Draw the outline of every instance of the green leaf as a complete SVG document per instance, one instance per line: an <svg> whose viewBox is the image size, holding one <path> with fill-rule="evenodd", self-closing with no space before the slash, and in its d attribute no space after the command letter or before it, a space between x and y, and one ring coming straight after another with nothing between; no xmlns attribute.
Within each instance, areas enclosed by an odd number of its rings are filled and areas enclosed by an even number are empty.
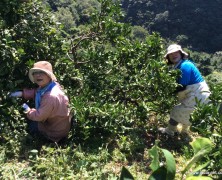
<svg viewBox="0 0 222 180"><path fill-rule="evenodd" d="M159 164L160 164L159 160L159 156L157 142L156 142L154 146L149 150L149 154L152 158L152 162L149 167L153 170L151 171L155 171L160 167Z"/></svg>
<svg viewBox="0 0 222 180"><path fill-rule="evenodd" d="M210 164L210 161L208 161L205 163L200 165L193 170L192 169L192 174L190 175L194 175L195 172L195 176L196 175L200 174L200 170L204 168Z"/></svg>
<svg viewBox="0 0 222 180"><path fill-rule="evenodd" d="M192 158L188 163L182 172L182 174L185 174L191 167L193 165L198 161L205 155L209 153L212 149L213 147L213 143L207 138L196 138L198 139L194 139L196 140L190 143L192 147L194 150L195 155Z"/></svg>
<svg viewBox="0 0 222 180"><path fill-rule="evenodd" d="M157 170L152 173L148 179L149 180L161 180L166 179L167 175L167 171L166 167L163 166L157 169Z"/></svg>
<svg viewBox="0 0 222 180"><path fill-rule="evenodd" d="M164 154L164 155L166 159L166 164L167 174L166 178L167 180L171 180L174 179L176 171L176 165L175 160L173 156L169 151L165 149L161 149Z"/></svg>
<svg viewBox="0 0 222 180"><path fill-rule="evenodd" d="M213 144L210 139L206 138L196 138L198 139L194 139L196 140L190 143L190 145L191 145L193 149L195 154L196 154L202 150L205 149L203 150L207 152L205 153L208 153L212 150L213 146Z"/></svg>
<svg viewBox="0 0 222 180"><path fill-rule="evenodd" d="M134 179L131 173L123 166L121 171L120 180L134 180Z"/></svg>

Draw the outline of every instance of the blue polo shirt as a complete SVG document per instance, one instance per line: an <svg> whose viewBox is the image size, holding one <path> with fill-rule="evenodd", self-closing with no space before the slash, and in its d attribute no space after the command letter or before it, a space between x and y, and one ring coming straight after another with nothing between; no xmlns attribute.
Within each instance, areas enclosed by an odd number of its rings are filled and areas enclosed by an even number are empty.
<svg viewBox="0 0 222 180"><path fill-rule="evenodd" d="M195 84L201 82L205 81L204 80L200 72L197 67L196 67L192 61L188 60L183 60L179 66L177 68L181 70L181 77L179 77L178 82L180 84L184 86Z"/></svg>

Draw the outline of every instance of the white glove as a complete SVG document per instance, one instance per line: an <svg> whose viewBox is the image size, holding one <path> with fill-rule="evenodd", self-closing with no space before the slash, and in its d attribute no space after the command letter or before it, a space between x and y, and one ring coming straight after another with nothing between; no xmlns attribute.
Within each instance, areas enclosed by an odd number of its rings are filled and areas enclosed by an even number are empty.
<svg viewBox="0 0 222 180"><path fill-rule="evenodd" d="M22 97L23 93L22 91L14 91L16 92L12 92L10 95L10 97L18 97L16 98L21 97Z"/></svg>
<svg viewBox="0 0 222 180"><path fill-rule="evenodd" d="M22 108L23 108L25 113L27 113L30 109L30 108L25 102L22 106Z"/></svg>

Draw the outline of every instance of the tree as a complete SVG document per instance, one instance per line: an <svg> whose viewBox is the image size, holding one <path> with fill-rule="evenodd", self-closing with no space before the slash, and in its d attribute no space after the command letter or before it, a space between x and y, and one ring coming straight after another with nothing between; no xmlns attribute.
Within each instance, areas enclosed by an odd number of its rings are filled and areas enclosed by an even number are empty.
<svg viewBox="0 0 222 180"><path fill-rule="evenodd" d="M70 58L81 75L81 79L84 87L78 95L78 97L73 97L72 101L77 113L78 129L82 135L79 137L89 138L96 137L99 132L103 137L108 136L117 136L129 131L134 127L138 130L144 130L148 117L151 112L155 112L161 114L167 113L174 101L171 95L176 86L175 80L177 72L169 71L162 59L163 51L162 38L156 33L145 36L144 42L134 41L131 37L131 25L122 22L123 13L118 3L105 0L100 0L101 8L92 14L90 24L80 29L77 33L73 34L71 41L71 51Z"/></svg>
<svg viewBox="0 0 222 180"><path fill-rule="evenodd" d="M62 8L58 8L58 9L55 13L58 23L59 22L64 26L63 29L66 33L70 34L71 33L73 28L76 27L76 21L77 20L73 19L72 13L68 10L70 9L66 8L60 7Z"/></svg>
<svg viewBox="0 0 222 180"><path fill-rule="evenodd" d="M132 29L132 33L133 39L137 39L141 41L145 40L148 35L149 35L148 31L144 28L140 26L133 26Z"/></svg>
<svg viewBox="0 0 222 180"><path fill-rule="evenodd" d="M123 7L126 12L126 21L132 23L132 25L144 26L149 32L159 32L163 38L173 40L171 41L176 41L177 37L181 35L188 37L190 39L187 41L183 41L182 44L184 46L189 46L193 48L192 50L196 50L203 51L210 53L220 51L221 43L220 29L222 28L221 13L220 7L222 2L217 0L213 1L208 1L194 0L178 1L180 0L153 0L149 1L135 0L136 1L123 0Z"/></svg>
<svg viewBox="0 0 222 180"><path fill-rule="evenodd" d="M15 101L9 97L9 92L31 86L31 82L28 78L28 69L32 66L35 61L42 60L49 60L53 65L62 64L60 57L64 54L62 48L63 43L60 35L59 34L59 28L51 17L49 12L43 8L41 1L33 0L35 1L21 1L13 0L11 1L1 1L0 6L1 7L0 14L0 57L1 61L0 72L0 102L1 106L0 113L1 122L0 131L3 138L8 139L15 139L12 141L19 144L22 138L25 137L25 123L23 114L21 108L22 100ZM9 142L8 145L12 150L15 144L11 147ZM15 149L10 151L12 153L19 149Z"/></svg>

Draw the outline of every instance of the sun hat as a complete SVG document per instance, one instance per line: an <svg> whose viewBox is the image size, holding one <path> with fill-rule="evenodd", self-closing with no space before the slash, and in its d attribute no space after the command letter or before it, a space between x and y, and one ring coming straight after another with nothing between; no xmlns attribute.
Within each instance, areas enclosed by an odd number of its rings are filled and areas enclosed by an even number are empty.
<svg viewBox="0 0 222 180"><path fill-rule="evenodd" d="M57 81L57 80L54 74L53 73L52 67L51 63L50 63L47 61L39 61L35 63L34 64L33 69L32 67L29 71L29 79L33 82L34 82L33 73L33 72L42 71L46 73L52 80L53 81Z"/></svg>
<svg viewBox="0 0 222 180"><path fill-rule="evenodd" d="M164 58L168 58L168 55L175 52L180 51L186 58L188 56L188 52L187 54L186 52L182 50L181 46L176 44L172 44L167 48L167 52L164 56Z"/></svg>

